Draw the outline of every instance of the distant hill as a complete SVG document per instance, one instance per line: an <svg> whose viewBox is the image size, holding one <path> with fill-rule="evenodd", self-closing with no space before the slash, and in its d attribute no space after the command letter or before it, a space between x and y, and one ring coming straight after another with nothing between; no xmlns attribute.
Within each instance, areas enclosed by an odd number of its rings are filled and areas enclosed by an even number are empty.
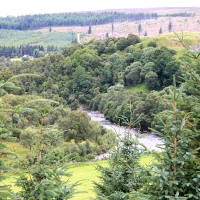
<svg viewBox="0 0 200 200"><path fill-rule="evenodd" d="M155 36L159 35L160 29L161 29L162 34L167 34L174 31L175 32L187 31L188 32L199 32L200 28L200 7L189 7L185 8L181 7L175 8L141 8L110 10L102 10L92 11L97 13L108 12L113 12L136 13L156 13L158 17L156 18L136 20L136 21L127 20L120 22L120 21L112 23L101 24L97 25L92 25L92 29L91 34L88 35L88 31L89 25L83 26L61 26L63 27L57 26L53 27L53 32L68 32L73 31L79 33L85 34L86 36L84 41L82 37L82 42L87 41L92 38L103 39L107 37L127 37L128 33L132 33L144 38L145 32L147 36ZM44 33L47 33L49 27L40 29L38 30ZM139 33L138 29L139 23L141 26L141 30ZM169 24L171 21L171 30L169 30ZM112 25L113 23L114 29L113 31Z"/></svg>
<svg viewBox="0 0 200 200"><path fill-rule="evenodd" d="M89 12L67 13L61 13L38 15L32 15L0 18L0 42L1 46L9 46L32 45L42 45L46 48L52 45L59 50L61 50L71 44L79 41L83 43L95 38L102 40L108 37L127 37L129 33L135 34L142 38L150 36L167 35L172 32L195 32L197 41L199 39L200 25L200 7L189 7L185 8L181 7L175 8L139 8L111 10L100 10ZM89 26L91 26L91 34L88 34ZM13 28L14 25L14 29L22 29L24 30L7 30ZM35 30L26 30L23 29L33 29ZM56 23L52 23L53 20Z"/></svg>
<svg viewBox="0 0 200 200"><path fill-rule="evenodd" d="M155 8L129 8L113 9L100 10L92 11L93 12L116 12L133 13L137 13L141 12L148 13L156 13L161 14L166 13L183 12L187 11L198 12L200 11L200 7L157 7Z"/></svg>

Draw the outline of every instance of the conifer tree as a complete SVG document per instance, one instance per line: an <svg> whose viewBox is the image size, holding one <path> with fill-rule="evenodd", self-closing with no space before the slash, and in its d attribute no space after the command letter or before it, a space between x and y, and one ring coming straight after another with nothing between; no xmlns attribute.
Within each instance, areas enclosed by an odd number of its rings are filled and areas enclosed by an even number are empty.
<svg viewBox="0 0 200 200"><path fill-rule="evenodd" d="M167 199L178 200L196 200L200 199L200 136L200 122L199 118L200 100L200 95L199 91L200 87L199 74L199 53L195 54L189 50L183 41L183 39L179 37L180 41L186 48L189 56L197 61L196 70L192 66L186 65L188 72L185 77L185 81L180 88L176 88L175 82L176 82L174 77L174 86L168 91L171 95L173 107L173 110L169 111L169 119L164 123L161 118L160 120L163 125L158 127L160 131L151 129L162 137L165 145L160 146L162 153L156 155L156 161L149 170L149 176L146 177L147 184L145 184L141 191L132 193L131 198L135 200L146 199L156 200L159 199L163 200ZM184 93L187 92L187 95Z"/></svg>
<svg viewBox="0 0 200 200"><path fill-rule="evenodd" d="M140 157L146 152L146 148L144 145L140 144L138 139L139 135L137 133L134 138L130 131L130 125L132 124L130 121L127 131L122 136L116 149L113 150L109 159L109 166L107 167L97 166L97 170L101 172L100 179L100 183L95 182L94 185L96 190L97 198L98 199L120 200L124 200L129 199L129 194L132 190L136 191L140 189L144 183L143 181L145 176L146 171L144 169L141 165L139 161ZM132 113L130 119L132 120Z"/></svg>
<svg viewBox="0 0 200 200"><path fill-rule="evenodd" d="M9 109L1 109L0 112L0 158L4 157L5 155L5 149L7 149L7 147L4 143L4 142L12 140L11 133L10 133L12 128L16 126L17 123L21 121L21 117L24 113L31 112L31 109L20 107L22 106L15 106L17 107L13 110ZM0 178L0 200L8 199L9 198L13 197L12 193L10 189L3 181L5 178L4 173L12 171L12 169L11 168L6 166L2 160L0 160L0 171L1 169ZM13 83L13 79L25 76L36 76L38 75L30 74L22 74L20 75L12 76L11 78L6 81L2 80L0 80L0 97L3 96L9 92L14 91L19 91L21 88L17 86Z"/></svg>
<svg viewBox="0 0 200 200"><path fill-rule="evenodd" d="M41 199L47 200L48 199L53 199L58 200L63 199L67 199L71 198L74 192L74 187L78 184L67 184L60 178L64 176L68 177L72 175L66 172L63 167L59 162L59 159L56 163L54 158L53 164L50 158L46 155L49 150L48 146L50 145L45 144L44 135L44 130L45 126L44 125L45 117L56 110L58 107L54 108L46 105L53 104L58 104L58 102L52 100L46 99L37 99L27 103L27 105L36 104L34 103L43 102L45 106L36 110L41 114L39 129L39 148L35 154L32 164L28 159L23 162L25 168L21 172L21 176L17 181L16 185L21 188L21 191L17 194L24 199L34 200ZM27 172L29 176L27 178Z"/></svg>
<svg viewBox="0 0 200 200"><path fill-rule="evenodd" d="M114 28L114 24L112 22L112 34L113 36Z"/></svg>
<svg viewBox="0 0 200 200"><path fill-rule="evenodd" d="M168 27L168 31L171 32L172 30L172 28L173 26L171 21L169 21Z"/></svg>
<svg viewBox="0 0 200 200"><path fill-rule="evenodd" d="M162 27L160 27L159 32L159 34L162 34Z"/></svg>
<svg viewBox="0 0 200 200"><path fill-rule="evenodd" d="M63 199L67 199L71 198L74 192L74 187L78 184L71 184L65 183L61 180L61 176L68 176L72 175L68 173L57 163L53 165L45 155L48 150L44 144L44 138L43 134L44 124L44 119L51 111L45 107L40 110L41 116L40 124L39 145L39 150L37 153L37 159L34 159L34 164L30 167L27 160L25 161L21 159L18 155L13 153L19 161L23 167L20 169L20 173L21 177L17 181L17 186L22 188L17 195L17 199L21 198L29 200L44 199L44 200L51 199L59 200ZM7 112L10 114L4 115L0 114L0 157L4 156L1 151L6 148L4 142L11 139L10 134L10 130L18 124L22 119L23 114L34 110L26 107L34 102L42 102L46 105L49 103L58 103L54 101L46 99L38 99L27 103L23 107L19 105L13 110L9 109L1 109L2 114ZM14 195L11 191L7 185L3 184L4 178L3 173L11 170L10 168L6 167L0 159L0 171L1 169L0 178L1 181L0 186L0 200L12 199ZM5 95L8 91L19 90L21 88L16 86L12 81L16 78L27 76L39 76L34 74L24 74L18 75L12 77L5 82L0 80L0 96ZM52 111L53 111L56 109L54 107Z"/></svg>
<svg viewBox="0 0 200 200"><path fill-rule="evenodd" d="M142 31L142 27L140 23L138 26L138 30L139 36Z"/></svg>
<svg viewBox="0 0 200 200"><path fill-rule="evenodd" d="M92 33L92 29L91 24L88 29L88 34L91 34Z"/></svg>

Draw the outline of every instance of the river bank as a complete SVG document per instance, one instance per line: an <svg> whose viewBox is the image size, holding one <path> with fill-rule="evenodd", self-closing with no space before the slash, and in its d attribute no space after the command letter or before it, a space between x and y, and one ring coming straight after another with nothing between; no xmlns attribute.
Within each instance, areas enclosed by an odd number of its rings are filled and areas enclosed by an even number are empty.
<svg viewBox="0 0 200 200"><path fill-rule="evenodd" d="M114 124L105 118L103 114L97 111L84 110L88 113L88 114L92 121L94 121L98 122L103 126L108 129L111 130L120 136L123 137L123 135L126 131L127 133L127 127L119 126L118 126L115 124ZM163 144L163 142L161 138L154 134L149 133L141 134L139 132L139 139L140 143L144 144L147 148L149 150L160 151L160 148L156 147L158 146L156 145ZM133 138L134 138L137 132L138 131L134 129L130 129L130 132Z"/></svg>

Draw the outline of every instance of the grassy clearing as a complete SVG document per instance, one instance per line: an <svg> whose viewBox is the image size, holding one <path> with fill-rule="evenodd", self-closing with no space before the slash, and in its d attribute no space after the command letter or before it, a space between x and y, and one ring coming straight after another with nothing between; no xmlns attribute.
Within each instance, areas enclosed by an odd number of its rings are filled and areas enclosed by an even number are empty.
<svg viewBox="0 0 200 200"><path fill-rule="evenodd" d="M65 48L67 46L71 44L72 40L73 39L77 36L76 35L73 31L65 32L55 32L43 34L41 31L24 31L10 30L6 30L0 29L0 33L1 37L0 38L0 42L1 46L5 45L6 46L11 46L30 45L42 45L46 48L49 45L53 45L57 47L59 49Z"/></svg>
<svg viewBox="0 0 200 200"><path fill-rule="evenodd" d="M22 59L20 58L11 58L11 61L14 62L18 61L22 61Z"/></svg>
<svg viewBox="0 0 200 200"><path fill-rule="evenodd" d="M145 83L135 86L127 88L127 89L132 91L135 92L142 91L142 92L147 94L151 92L150 91L147 87Z"/></svg>
<svg viewBox="0 0 200 200"><path fill-rule="evenodd" d="M94 181L98 182L99 180L98 176L101 174L96 170L97 165L100 165L105 167L108 166L108 161L104 160L105 161L98 161L82 163L78 163L72 164L68 166L68 172L72 173L72 175L69 179L69 183L81 182L80 183L76 188L77 191L86 191L82 193L78 193L71 199L74 200L88 200L93 199L95 198L95 194L93 186L93 181ZM3 184L10 185L11 187L15 192L19 191L19 188L14 185L19 175L16 171L16 173L11 173L6 175L7 177ZM19 143L10 142L5 144L8 146L20 156L22 156L26 155L29 151L28 149L21 147ZM151 163L153 159L153 155L146 155L141 158L141 164L143 165L147 165ZM8 162L12 162L12 159L11 161Z"/></svg>
<svg viewBox="0 0 200 200"><path fill-rule="evenodd" d="M93 181L98 182L99 180L98 176L101 174L96 170L97 165L100 165L105 167L108 166L108 162L106 161L100 161L96 162L89 162L81 164L72 165L70 166L68 171L72 173L72 177L70 177L70 182L73 183L79 181L80 181L80 185L76 187L77 191L86 191L83 193L79 193L75 195L72 199L73 200L78 200L82 199L83 200L87 200L91 199L95 197L95 193L93 187Z"/></svg>
<svg viewBox="0 0 200 200"><path fill-rule="evenodd" d="M21 143L13 142L7 142L5 143L7 147L8 147L19 156L25 156L28 152L29 154L29 149L27 148L22 147L20 144Z"/></svg>
<svg viewBox="0 0 200 200"><path fill-rule="evenodd" d="M146 37L142 38L142 43L144 47L146 47L149 41L154 41L156 42L158 46L165 46L169 48L172 48L176 50L182 50L183 48L178 39L177 36L182 37L183 35L184 42L189 46L196 45L200 39L200 33L198 32L188 32L186 31L182 32L178 31L180 32L172 32L164 34L156 35L157 36Z"/></svg>
<svg viewBox="0 0 200 200"><path fill-rule="evenodd" d="M98 161L96 162L89 162L81 164L72 165L70 166L68 171L72 173L73 175L70 179L71 182L81 181L81 186L80 184L77 188L78 191L87 191L87 193L80 193L75 195L72 199L73 200L85 200L94 199L95 195L94 189L93 186L93 181L98 182L99 180L98 176L101 174L96 170L96 166L99 165L104 166L104 167L108 166L108 161ZM141 158L141 164L143 165L147 165L151 163L153 159L153 156L151 155L146 155Z"/></svg>

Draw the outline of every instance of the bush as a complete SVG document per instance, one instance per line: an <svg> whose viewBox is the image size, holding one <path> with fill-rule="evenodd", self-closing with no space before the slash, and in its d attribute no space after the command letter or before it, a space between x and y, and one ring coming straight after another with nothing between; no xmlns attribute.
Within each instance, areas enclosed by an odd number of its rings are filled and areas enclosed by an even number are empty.
<svg viewBox="0 0 200 200"><path fill-rule="evenodd" d="M151 41L146 45L149 47L155 47L153 48L157 47L157 45L155 41Z"/></svg>

